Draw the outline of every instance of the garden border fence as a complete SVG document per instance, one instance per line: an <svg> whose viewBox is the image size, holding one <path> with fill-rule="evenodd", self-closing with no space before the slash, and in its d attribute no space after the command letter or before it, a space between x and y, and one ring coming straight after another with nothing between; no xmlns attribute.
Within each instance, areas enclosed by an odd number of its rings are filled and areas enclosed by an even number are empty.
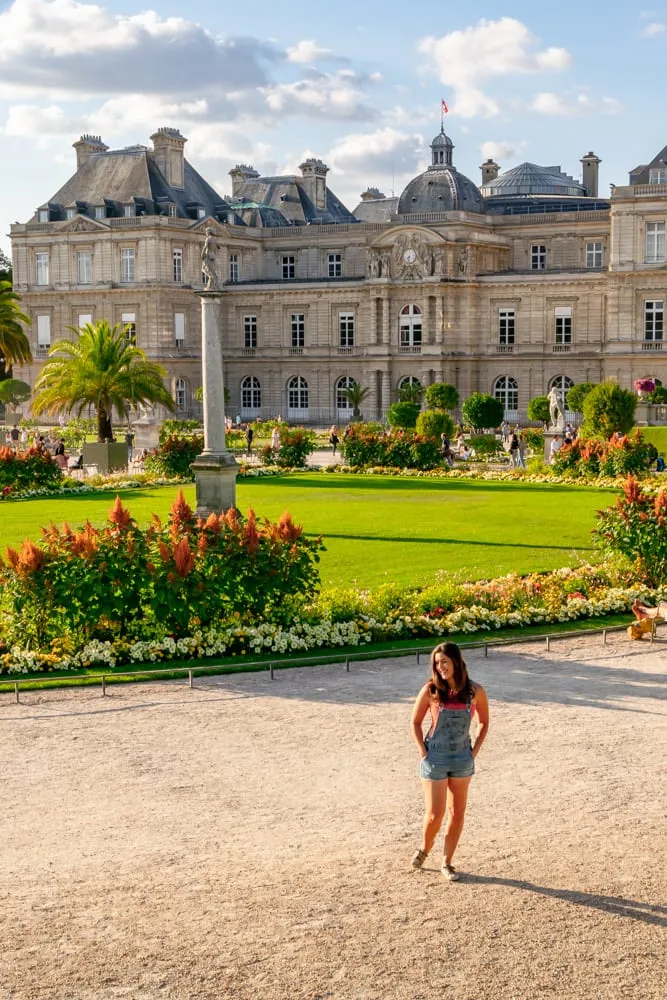
<svg viewBox="0 0 667 1000"><path fill-rule="evenodd" d="M194 680L198 672L208 677L234 673L267 672L273 680L275 671L296 666L305 667L320 666L338 663L345 666L345 671L350 673L350 663L373 659L406 657L416 654L418 665L422 656L430 648L423 645L408 648L376 652L369 650L356 653L335 654L302 658L292 658L270 661L240 661L238 669L235 664L217 665L213 664L190 667L175 667L152 670L141 669L88 674L80 678L81 683L76 685L77 678L70 675L47 676L43 678L7 679L0 678L0 689L14 687L15 703L20 704L20 686L30 684L55 684L68 680L72 686L88 686L96 681L100 683L102 697L106 696L107 683L115 683L121 679L134 678L140 681L166 675L186 675L189 689L195 687ZM583 629L503 639L490 639L458 644L461 649L484 649L484 657L488 656L489 648L544 641L548 652L553 641L566 638L579 638L584 636L601 635L603 644L607 642L607 634L627 629L627 624L589 629ZM653 643L657 633L656 622L652 622L649 642Z"/></svg>

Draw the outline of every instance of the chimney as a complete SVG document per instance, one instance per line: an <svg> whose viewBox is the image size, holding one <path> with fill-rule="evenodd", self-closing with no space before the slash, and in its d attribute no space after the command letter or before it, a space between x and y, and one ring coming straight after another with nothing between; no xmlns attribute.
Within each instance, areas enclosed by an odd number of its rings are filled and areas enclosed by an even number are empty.
<svg viewBox="0 0 667 1000"><path fill-rule="evenodd" d="M104 144L99 136L84 134L73 145L77 155L77 171L83 166L93 154L107 151L110 148Z"/></svg>
<svg viewBox="0 0 667 1000"><path fill-rule="evenodd" d="M493 159L490 158L482 164L480 168L482 172L482 186L484 186L495 180L498 176L500 169L499 165L495 163Z"/></svg>
<svg viewBox="0 0 667 1000"><path fill-rule="evenodd" d="M302 173L304 187L308 196L314 205L316 209L326 210L326 177L329 168L319 159L311 158L307 158L299 167Z"/></svg>
<svg viewBox="0 0 667 1000"><path fill-rule="evenodd" d="M152 156L154 160L170 186L180 189L184 189L184 148L186 140L178 129L164 126L159 128L150 138L153 144Z"/></svg>
<svg viewBox="0 0 667 1000"><path fill-rule="evenodd" d="M382 200L386 199L385 194L375 187L370 187L360 195L362 202Z"/></svg>
<svg viewBox="0 0 667 1000"><path fill-rule="evenodd" d="M581 159L582 167L582 182L588 196L594 198L598 196L599 166L601 160L593 152L589 152Z"/></svg>
<svg viewBox="0 0 667 1000"><path fill-rule="evenodd" d="M261 175L251 166L243 164L238 164L228 172L232 181L232 197L237 197L243 184L248 180L257 178Z"/></svg>

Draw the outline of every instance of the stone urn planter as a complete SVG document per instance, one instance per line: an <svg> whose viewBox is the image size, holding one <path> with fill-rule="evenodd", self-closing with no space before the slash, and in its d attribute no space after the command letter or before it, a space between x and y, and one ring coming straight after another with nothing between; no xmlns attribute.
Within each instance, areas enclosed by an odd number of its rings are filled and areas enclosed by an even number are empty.
<svg viewBox="0 0 667 1000"><path fill-rule="evenodd" d="M128 465L128 446L123 442L96 442L83 444L83 466L97 465L98 472L102 474L118 471L126 472Z"/></svg>

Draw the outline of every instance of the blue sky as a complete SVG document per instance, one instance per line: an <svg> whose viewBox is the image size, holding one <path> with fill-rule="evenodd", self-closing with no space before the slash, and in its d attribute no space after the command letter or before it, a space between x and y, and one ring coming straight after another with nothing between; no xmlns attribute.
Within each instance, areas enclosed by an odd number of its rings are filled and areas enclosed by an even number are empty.
<svg viewBox="0 0 667 1000"><path fill-rule="evenodd" d="M558 166L579 176L581 156L591 148L601 159L601 194L611 182L623 184L631 167L650 160L667 142L667 125L662 114L667 43L667 2L642 8L625 0L590 6L570 0L544 6L526 2L449 3L442 0L338 0L334 3L256 0L247 4L201 0L147 4L128 0L16 0L0 3L0 137L3 169L0 190L0 245L7 251L9 223L26 220L74 172L75 156L70 144L83 132L98 133L111 148L144 142L159 125L177 126L189 139L185 154L222 195L230 192L228 169L242 161L263 172L294 172L305 155L319 155L330 166L329 184L351 209L369 184L396 194L429 161L428 145L438 128L441 97L451 107L444 126L455 142L455 166L478 183L480 162L491 154L504 170L524 160Z"/></svg>

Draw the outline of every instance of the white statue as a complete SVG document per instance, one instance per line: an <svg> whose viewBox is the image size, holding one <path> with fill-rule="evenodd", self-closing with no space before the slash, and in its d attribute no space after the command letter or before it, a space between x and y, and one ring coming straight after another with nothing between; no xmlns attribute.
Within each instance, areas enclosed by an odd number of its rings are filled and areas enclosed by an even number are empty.
<svg viewBox="0 0 667 1000"><path fill-rule="evenodd" d="M214 232L211 228L207 228L204 242L201 253L202 272L205 278L205 290L216 290L219 286L219 279L215 269L216 253L219 247L217 242L214 237Z"/></svg>
<svg viewBox="0 0 667 1000"><path fill-rule="evenodd" d="M562 430L564 426L564 414L562 402L560 395L555 386L552 386L548 394L550 418L550 423L551 427L558 430Z"/></svg>

